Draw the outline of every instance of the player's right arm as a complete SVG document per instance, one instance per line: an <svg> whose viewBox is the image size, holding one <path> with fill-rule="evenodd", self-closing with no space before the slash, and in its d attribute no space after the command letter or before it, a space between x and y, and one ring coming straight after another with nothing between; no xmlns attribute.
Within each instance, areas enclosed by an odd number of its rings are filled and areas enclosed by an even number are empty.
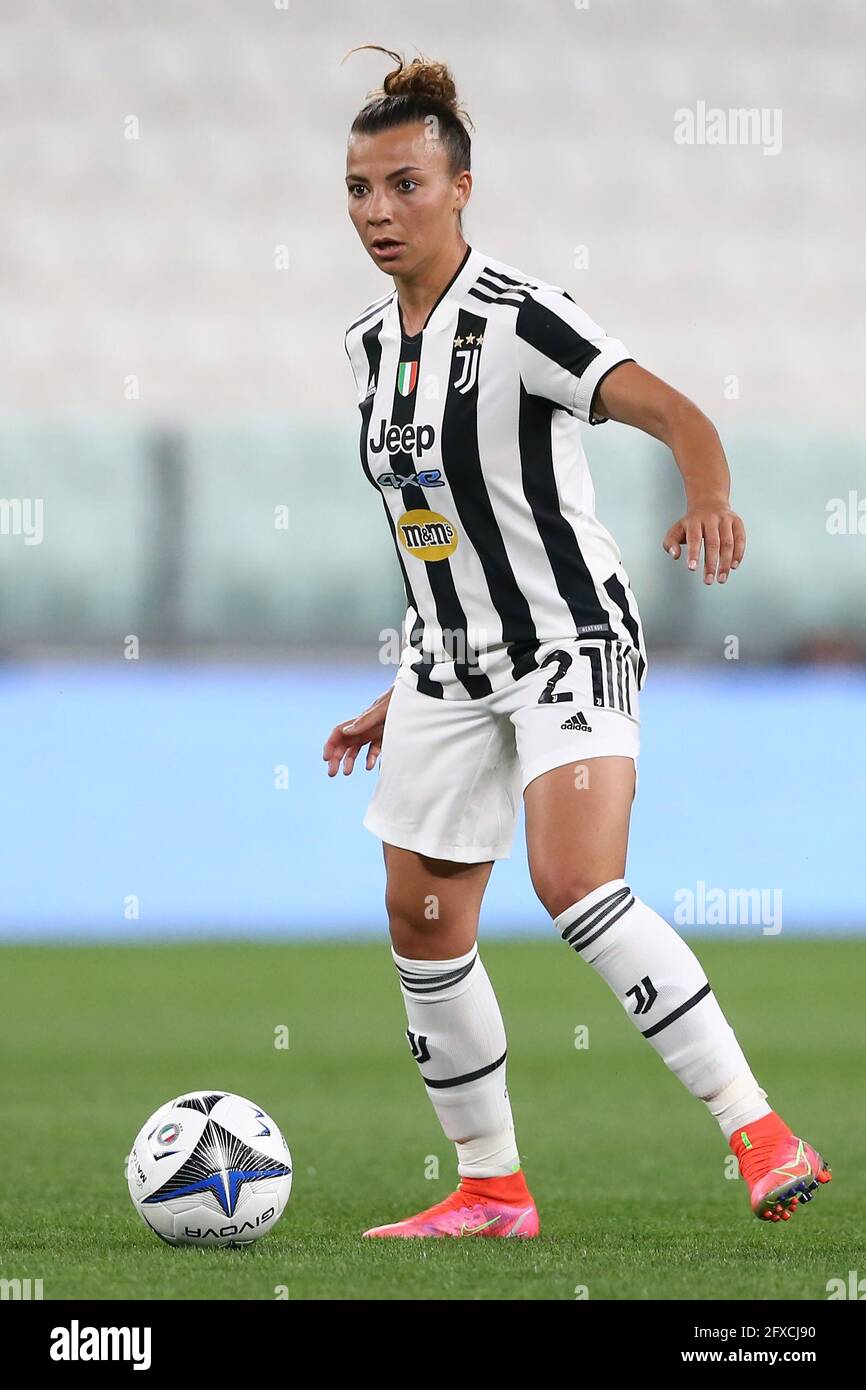
<svg viewBox="0 0 866 1390"><path fill-rule="evenodd" d="M344 775L349 775L352 771L359 752L365 745L369 745L366 758L366 770L372 770L380 754L386 714L392 693L393 687L385 692L364 711L349 722L335 726L324 745L323 758L328 764L328 774L331 778L337 774L342 762Z"/></svg>
<svg viewBox="0 0 866 1390"><path fill-rule="evenodd" d="M339 772L342 763L344 775L352 773L359 751L367 744L366 770L372 770L380 756L385 719L392 692L390 687L366 709L352 720L334 727L325 742L323 750L323 759L328 765L328 774L331 778ZM356 387L360 395L358 375L349 345L349 331L344 338L344 346L351 365Z"/></svg>

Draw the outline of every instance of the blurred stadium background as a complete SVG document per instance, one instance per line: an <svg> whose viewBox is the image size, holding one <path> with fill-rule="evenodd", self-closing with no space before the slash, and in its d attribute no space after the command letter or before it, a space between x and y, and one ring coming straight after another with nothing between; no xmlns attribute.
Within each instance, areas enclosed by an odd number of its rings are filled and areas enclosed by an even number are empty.
<svg viewBox="0 0 866 1390"><path fill-rule="evenodd" d="M644 364L694 398L719 426L734 474L733 500L750 530L746 564L725 588L708 590L662 554L661 537L682 509L678 473L662 447L617 425L584 432L602 518L616 537L640 602L651 653L629 874L643 897L670 916L678 889L782 891L782 931L857 931L866 923L861 865L866 707L866 477L863 428L866 298L862 148L866 12L858 0L732 0L725 7L683 0L411 5L263 2L5 4L1 55L4 331L0 345L0 735L4 811L0 850L0 933L8 938L83 936L121 941L200 934L385 934L380 845L359 825L372 776L327 780L320 747L331 726L367 705L394 677L379 659L382 633L399 625L402 599L389 538L357 460L354 391L341 340L345 324L389 283L370 265L347 220L342 176L347 125L388 62L368 52L339 63L350 46L370 41L447 60L474 124L474 196L464 225L469 242L561 285ZM676 112L699 107L781 112L781 145L677 143ZM496 870L483 914L484 932L550 933L519 851ZM754 921L715 927L730 938L762 934Z"/></svg>

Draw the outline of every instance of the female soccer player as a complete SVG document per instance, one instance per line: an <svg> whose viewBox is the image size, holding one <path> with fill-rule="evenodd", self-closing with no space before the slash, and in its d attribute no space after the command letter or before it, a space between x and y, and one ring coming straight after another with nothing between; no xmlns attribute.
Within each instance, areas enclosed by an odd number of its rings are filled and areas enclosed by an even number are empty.
<svg viewBox="0 0 866 1390"><path fill-rule="evenodd" d="M831 1176L824 1159L770 1108L692 950L672 927L638 897L623 877L639 747L639 695L648 669L638 608L613 538L596 518L579 424L618 420L666 443L683 477L687 507L662 540L665 552L696 570L703 550L703 583L725 582L744 556L744 524L729 506L729 470L715 427L690 400L640 366L560 288L466 244L461 217L471 194L470 140L447 67L380 49L399 64L353 120L345 175L350 217L366 251L395 285L351 322L345 340L359 395L361 467L382 501L408 595L404 644L394 685L357 718L332 730L323 749L329 775L350 774L363 746L369 771L381 757L377 784L364 823L384 841L391 950L407 1010L410 1047L446 1136L456 1144L460 1186L444 1200L417 1215L366 1231L366 1236L535 1236L540 1222L520 1164L506 1082L506 1037L499 1007L476 944L480 904L495 860L508 856L522 792L531 880L563 941L605 979L644 1037L693 1095L706 1104L738 1159L756 1217L784 1221Z"/></svg>

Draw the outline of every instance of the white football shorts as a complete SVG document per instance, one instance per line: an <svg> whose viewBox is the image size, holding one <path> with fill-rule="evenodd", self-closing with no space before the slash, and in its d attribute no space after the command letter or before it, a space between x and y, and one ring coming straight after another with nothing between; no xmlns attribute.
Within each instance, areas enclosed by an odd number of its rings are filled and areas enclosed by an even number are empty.
<svg viewBox="0 0 866 1390"><path fill-rule="evenodd" d="M383 841L430 857L469 863L509 857L522 793L536 777L554 768L603 756L628 756L638 763L639 733L637 653L625 644L609 640L568 639L543 643L538 652L539 668L482 698L441 699L418 691L398 674L386 716L377 785L362 823Z"/></svg>

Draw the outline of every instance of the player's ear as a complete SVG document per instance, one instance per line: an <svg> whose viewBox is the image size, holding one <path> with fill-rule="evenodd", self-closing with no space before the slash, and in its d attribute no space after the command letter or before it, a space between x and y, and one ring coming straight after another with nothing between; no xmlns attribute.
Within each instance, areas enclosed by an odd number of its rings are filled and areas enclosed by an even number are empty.
<svg viewBox="0 0 866 1390"><path fill-rule="evenodd" d="M464 170L455 183L455 202L454 211L461 211L467 204L471 195L472 185L472 175L468 170Z"/></svg>

